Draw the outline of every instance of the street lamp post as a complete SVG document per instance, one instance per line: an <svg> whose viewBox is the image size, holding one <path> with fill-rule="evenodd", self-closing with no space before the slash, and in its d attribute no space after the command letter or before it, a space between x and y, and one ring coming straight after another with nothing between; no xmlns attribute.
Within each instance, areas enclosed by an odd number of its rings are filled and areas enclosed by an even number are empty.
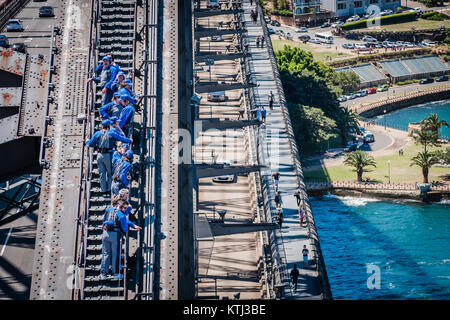
<svg viewBox="0 0 450 320"><path fill-rule="evenodd" d="M388 165L388 175L389 183L388 181L389 185L391 183L390 176L390 160L387 161Z"/></svg>

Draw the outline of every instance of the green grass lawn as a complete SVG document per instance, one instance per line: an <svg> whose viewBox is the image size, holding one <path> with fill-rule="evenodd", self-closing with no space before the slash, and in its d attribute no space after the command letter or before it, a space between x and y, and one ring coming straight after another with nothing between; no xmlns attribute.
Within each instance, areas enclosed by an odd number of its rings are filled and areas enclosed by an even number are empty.
<svg viewBox="0 0 450 320"><path fill-rule="evenodd" d="M332 45L329 49L326 44L314 44L288 40L279 40L273 37L272 38L272 43L274 51L278 51L283 49L284 45L288 45L292 47L298 47L304 50L312 53L315 60L322 61L322 62L335 60L338 59L347 58L352 55L346 53L340 52L335 50L336 45Z"/></svg>
<svg viewBox="0 0 450 320"><path fill-rule="evenodd" d="M410 166L411 158L416 155L419 150L423 147L415 144L404 149L404 155L399 157L398 153L393 155L376 158L376 168L369 167L370 171L363 174L363 178L370 177L371 180L387 184L389 179L388 174L389 168L387 160L390 160L390 171L391 183L406 183L423 182L423 178L421 168L416 166ZM308 167L304 168L304 175L307 180L324 181L356 181L356 173L349 167L345 165L341 165L327 168L321 168L320 170L308 171ZM436 167L431 167L429 174L429 181L438 180L450 179L450 168Z"/></svg>
<svg viewBox="0 0 450 320"><path fill-rule="evenodd" d="M403 23L394 24L390 25L384 25L379 27L380 31L384 29L388 31L406 31L411 30L412 26L413 27L417 29L431 29L440 28L441 25L443 25L447 28L450 28L450 20L439 21L435 21L423 19L420 18L415 21ZM367 29L368 28L364 28L362 29ZM373 29L376 30L378 29Z"/></svg>

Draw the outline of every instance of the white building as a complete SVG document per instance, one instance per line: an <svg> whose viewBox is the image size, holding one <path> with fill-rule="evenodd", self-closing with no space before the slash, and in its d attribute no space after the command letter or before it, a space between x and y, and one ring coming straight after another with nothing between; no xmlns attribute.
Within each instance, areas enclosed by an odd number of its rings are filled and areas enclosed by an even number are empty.
<svg viewBox="0 0 450 320"><path fill-rule="evenodd" d="M373 11L378 12L385 10L390 9L394 11L399 7L401 7L401 0L320 0L322 3L321 8L334 12L336 17L351 16L357 14L359 15L368 13L372 13ZM294 13L295 11L295 5L294 7Z"/></svg>
<svg viewBox="0 0 450 320"><path fill-rule="evenodd" d="M301 14L313 13L317 13L320 12L320 9L322 2L321 0L292 0L293 10L294 15Z"/></svg>

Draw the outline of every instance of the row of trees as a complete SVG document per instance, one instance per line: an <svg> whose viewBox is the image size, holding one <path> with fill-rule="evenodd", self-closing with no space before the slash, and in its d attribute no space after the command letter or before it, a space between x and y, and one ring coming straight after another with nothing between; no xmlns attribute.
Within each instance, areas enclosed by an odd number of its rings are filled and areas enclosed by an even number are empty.
<svg viewBox="0 0 450 320"><path fill-rule="evenodd" d="M434 165L440 162L446 164L450 164L450 147L443 149L439 149L435 151L430 151L431 146L437 147L442 145L443 143L439 134L439 129L445 126L447 127L450 125L444 120L440 120L436 114L432 114L420 123L420 129L414 131L413 136L416 143L421 145L424 149L412 158L410 166L418 166L422 169L423 179L424 183L428 183L428 177L430 168ZM368 172L367 167L371 166L376 167L375 159L367 153L362 151L357 151L347 154L343 163L353 168L357 175L357 180L361 183L363 172Z"/></svg>
<svg viewBox="0 0 450 320"><path fill-rule="evenodd" d="M349 129L358 130L358 115L340 106L337 98L343 94L355 91L360 81L358 76L353 72L338 72L321 62L315 61L311 53L296 47L284 46L283 50L276 52L277 63L283 85L294 130L298 145L302 147L308 154L319 150L320 144L332 138L340 137L343 145L347 142ZM300 154L305 155L305 151Z"/></svg>

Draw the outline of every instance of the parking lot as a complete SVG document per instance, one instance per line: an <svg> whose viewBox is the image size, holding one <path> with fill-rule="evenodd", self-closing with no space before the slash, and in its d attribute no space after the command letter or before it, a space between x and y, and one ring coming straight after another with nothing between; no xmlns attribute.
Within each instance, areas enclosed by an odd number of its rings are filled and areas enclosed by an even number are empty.
<svg viewBox="0 0 450 320"><path fill-rule="evenodd" d="M31 1L14 19L20 20L23 26L24 31L20 32L7 32L6 27L2 30L1 34L6 36L9 41L10 47L16 43L25 43L27 51L30 55L46 54L50 46L50 38L52 30L56 20L58 1L56 0L47 0L49 1L37 2ZM55 17L39 17L39 8L42 6L49 6L53 7L55 13Z"/></svg>

